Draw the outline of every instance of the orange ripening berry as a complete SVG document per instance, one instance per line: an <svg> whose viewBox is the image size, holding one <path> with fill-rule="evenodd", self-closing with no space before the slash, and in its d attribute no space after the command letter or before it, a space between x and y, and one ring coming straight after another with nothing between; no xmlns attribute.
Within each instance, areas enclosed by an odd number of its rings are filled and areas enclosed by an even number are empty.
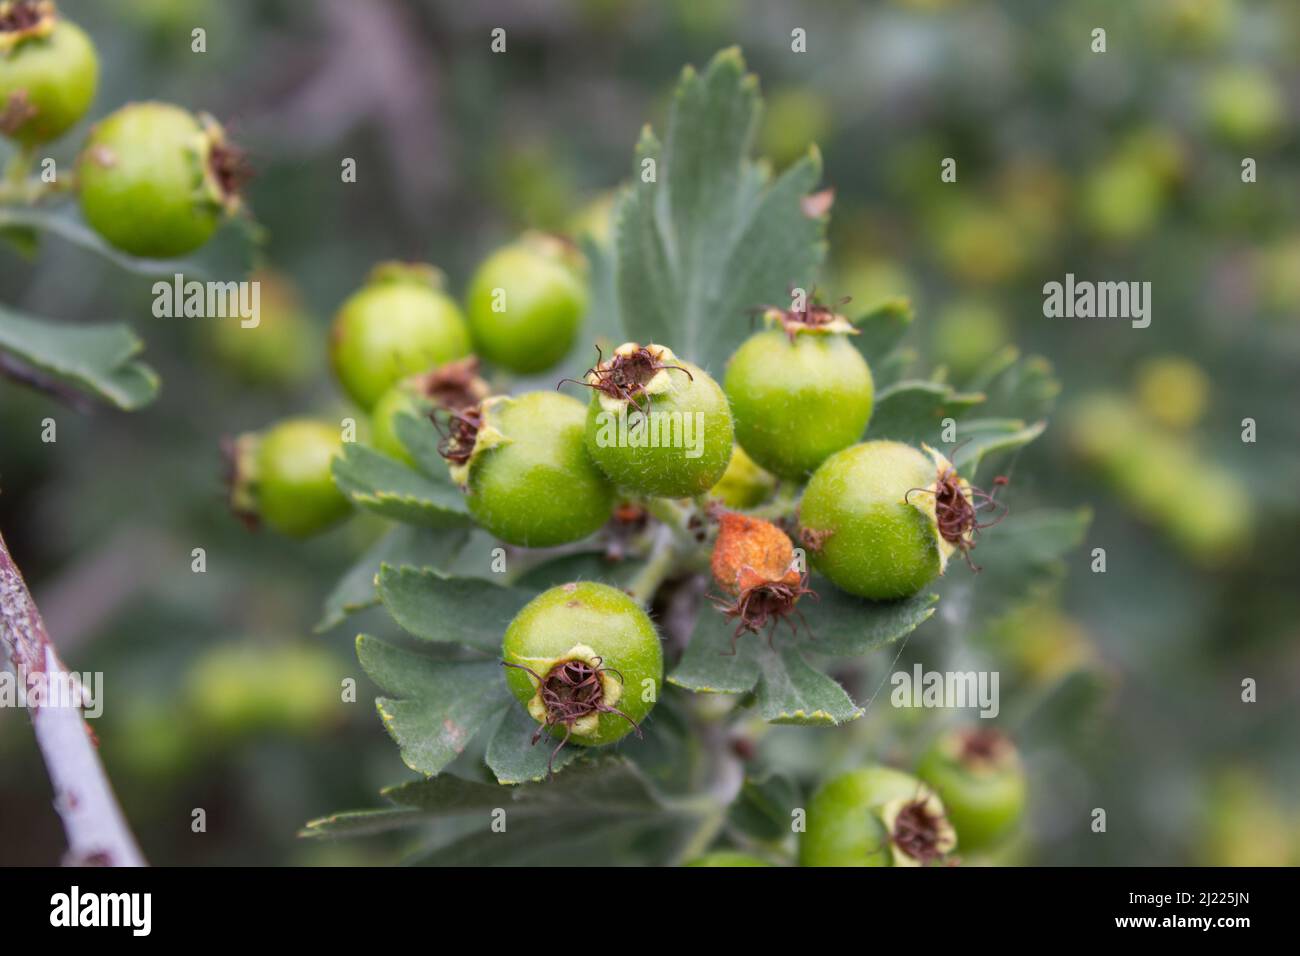
<svg viewBox="0 0 1300 956"><path fill-rule="evenodd" d="M734 596L757 584L782 581L792 574L794 582L799 579L799 573L793 570L794 553L792 541L780 528L770 522L733 512L723 512L719 518L720 530L712 553L711 568L715 581L724 592Z"/></svg>

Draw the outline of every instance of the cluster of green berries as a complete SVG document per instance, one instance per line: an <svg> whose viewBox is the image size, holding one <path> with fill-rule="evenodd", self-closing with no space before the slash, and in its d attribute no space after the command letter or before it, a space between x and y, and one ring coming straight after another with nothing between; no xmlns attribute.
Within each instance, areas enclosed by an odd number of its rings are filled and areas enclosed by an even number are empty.
<svg viewBox="0 0 1300 956"><path fill-rule="evenodd" d="M243 153L228 141L222 128L213 118L165 103L147 102L126 105L95 125L78 160L77 184L83 217L109 244L132 255L167 258L183 255L204 245L226 218L243 208L239 190L248 173ZM84 31L61 16L52 0L0 0L0 132L28 149L63 135L86 115L97 91L99 67L95 47Z"/></svg>
<svg viewBox="0 0 1300 956"><path fill-rule="evenodd" d="M806 826L799 840L798 863L804 866L858 867L943 865L974 857L1004 848L1015 830L1025 810L1026 782L1018 751L1009 739L999 731L980 728L962 728L942 733L919 759L915 774L876 764L834 776L816 791L806 808ZM734 851L715 851L689 863L695 866L763 866L772 864L751 854Z"/></svg>
<svg viewBox="0 0 1300 956"><path fill-rule="evenodd" d="M489 357L495 368L526 375L542 360L549 366L571 349L586 309L585 265L579 254L562 239L529 233L489 255L471 281L464 309L446 289L443 273L428 264L389 262L375 266L365 284L340 305L328 339L329 360L341 389L365 414L364 440L374 449L413 468L416 461L400 436L398 422L407 415L445 433L442 444L453 474L474 470L476 494L467 494L468 508L481 524L508 542L537 547L574 540L592 533L607 520L614 505L612 489L584 453L582 404L557 393L533 393L513 398L493 395L479 372L479 356ZM284 533L306 535L327 529L351 511L347 500L332 482L332 461L342 452L343 428L327 423L296 420L238 438L232 448L231 499L236 513Z"/></svg>

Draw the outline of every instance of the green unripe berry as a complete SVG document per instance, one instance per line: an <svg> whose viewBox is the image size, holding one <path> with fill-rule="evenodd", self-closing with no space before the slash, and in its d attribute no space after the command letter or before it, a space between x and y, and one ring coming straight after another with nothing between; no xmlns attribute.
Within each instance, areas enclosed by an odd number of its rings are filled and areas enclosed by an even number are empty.
<svg viewBox="0 0 1300 956"><path fill-rule="evenodd" d="M818 326L784 321L789 314L772 310L774 328L758 333L741 345L728 364L724 385L735 419L736 440L756 462L781 478L804 479L830 455L857 442L865 430L873 408L874 386L869 366L847 335L853 331L847 320Z"/></svg>
<svg viewBox="0 0 1300 956"><path fill-rule="evenodd" d="M343 303L334 321L330 342L330 359L339 382L350 397L365 410L371 410L387 390L404 377L470 354L469 334L460 309L442 289L443 275L434 267L389 262L377 266L364 286Z"/></svg>
<svg viewBox="0 0 1300 956"><path fill-rule="evenodd" d="M593 390L587 413L586 440L589 455L616 486L629 492L669 498L688 497L707 492L724 475L732 454L733 424L726 396L713 378L694 364L679 359L663 346L628 343L618 348L610 360L599 365L586 377Z"/></svg>
<svg viewBox="0 0 1300 956"><path fill-rule="evenodd" d="M338 722L337 694L339 670L330 654L317 646L298 646L290 644L259 644L245 643L219 645L199 658L186 678L186 701L203 736L231 737L280 731L286 734L309 734Z"/></svg>
<svg viewBox="0 0 1300 956"><path fill-rule="evenodd" d="M587 307L588 293L584 277L585 263L578 252L558 238L531 234L496 251L479 267L469 286L466 302L470 328L477 353L498 366L522 374L544 371L559 362L571 349Z"/></svg>
<svg viewBox="0 0 1300 956"><path fill-rule="evenodd" d="M776 483L774 477L759 467L745 452L739 444L735 443L731 459L722 477L709 492L710 496L719 500L728 507L734 509L748 509L758 506L768 499L775 489Z"/></svg>
<svg viewBox="0 0 1300 956"><path fill-rule="evenodd" d="M1234 68L1222 68L1209 76L1202 93L1203 108L1212 129L1218 136L1229 143L1240 146L1260 145L1276 138L1286 124L1287 106L1283 94L1267 71L1256 68Z"/></svg>
<svg viewBox="0 0 1300 956"><path fill-rule="evenodd" d="M715 851L696 858L683 865L690 867L771 867L771 863L758 857L738 851Z"/></svg>
<svg viewBox="0 0 1300 956"><path fill-rule="evenodd" d="M654 706L662 684L663 662L661 643L648 616L627 594L611 586L594 582L576 582L552 588L530 601L509 624L503 641L503 654L509 688L533 717L553 735L587 747L614 743L638 726ZM573 680L587 681L584 692L575 695L571 689Z"/></svg>
<svg viewBox="0 0 1300 956"><path fill-rule="evenodd" d="M352 510L349 501L335 486L331 474L332 462L342 448L340 428L329 423L306 419L290 419L264 432L241 435L234 443L232 456L231 499L232 510L251 524L262 523L285 535L307 536L326 529L346 516Z"/></svg>
<svg viewBox="0 0 1300 956"><path fill-rule="evenodd" d="M971 852L985 849L1003 840L1016 825L1023 813L1026 795L1025 776L1015 746L1003 735L993 730L967 729L947 733L940 737L922 757L916 774L939 794L965 851Z"/></svg>
<svg viewBox="0 0 1300 956"><path fill-rule="evenodd" d="M226 216L242 207L238 189L245 172L241 153L226 141L224 131L210 116L197 116L171 104L148 102L127 105L96 124L78 163L81 210L88 223L110 244L133 255L166 258L187 254L205 244Z"/></svg>
<svg viewBox="0 0 1300 956"><path fill-rule="evenodd" d="M339 677L337 665L324 649L283 644L258 644L247 642L219 646L200 657L187 678L185 699L203 736L234 737L247 734L274 732L304 734L334 724L339 716L334 704Z"/></svg>
<svg viewBox="0 0 1300 956"><path fill-rule="evenodd" d="M415 461L397 433L397 421L403 414L425 419L435 408L461 410L475 406L489 395L489 387L477 374L478 362L475 356L446 364L430 372L404 378L389 389L378 401L371 412L370 444L374 449L414 467ZM430 421L427 427L434 428Z"/></svg>
<svg viewBox="0 0 1300 956"><path fill-rule="evenodd" d="M470 434L453 426L453 442L448 452L453 480L465 488L468 510L482 526L505 542L528 547L548 547L575 541L592 534L609 520L615 501L614 489L588 457L584 447L585 413L580 401L552 392L534 392L512 397L497 396L483 401L476 428ZM462 424L474 418L473 412L458 420Z"/></svg>
<svg viewBox="0 0 1300 956"><path fill-rule="evenodd" d="M99 64L93 43L81 28L59 17L49 0L11 0L0 4L0 132L27 146L58 138L84 116L93 101L98 84Z"/></svg>
<svg viewBox="0 0 1300 956"><path fill-rule="evenodd" d="M800 520L813 564L839 588L857 596L878 600L901 598L917 593L945 570L949 558L959 545L940 534L935 507L949 500L935 493L939 477L949 474L954 480L947 490L970 500L970 486L956 477L949 462L935 451L927 455L910 446L893 441L873 441L851 447L832 456L812 475L801 503ZM969 547L969 528L959 538Z"/></svg>
<svg viewBox="0 0 1300 956"><path fill-rule="evenodd" d="M320 336L311 317L305 309L293 284L287 277L268 272L260 272L250 277L260 288L258 324L247 326L232 318L200 323L199 329L202 341L217 362L235 377L253 384L272 387L288 387L299 384L312 374L321 357Z"/></svg>
<svg viewBox="0 0 1300 956"><path fill-rule="evenodd" d="M956 837L939 798L917 778L884 766L872 766L843 774L825 783L813 797L807 807L807 828L799 843L800 865L807 866L917 866L939 861L956 847Z"/></svg>

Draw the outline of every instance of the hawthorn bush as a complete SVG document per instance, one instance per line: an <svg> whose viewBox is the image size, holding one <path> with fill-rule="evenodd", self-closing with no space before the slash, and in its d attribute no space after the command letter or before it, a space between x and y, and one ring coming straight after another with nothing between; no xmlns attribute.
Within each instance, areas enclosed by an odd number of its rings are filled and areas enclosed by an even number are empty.
<svg viewBox="0 0 1300 956"><path fill-rule="evenodd" d="M465 406L429 401L392 417L404 453L385 453L363 440L344 445L333 478L355 506L389 519L394 527L328 599L326 624L379 603L402 634L356 638L360 664L385 693L376 706L406 765L426 778L385 791L392 808L332 815L308 825L307 834L322 837L436 825L416 855L427 862L684 862L706 852L740 848L773 862L792 860L807 801L787 775L748 775L742 754L776 725L822 736L861 717L880 691L866 680L945 600L997 608L1028 594L1082 538L1083 513L1015 509L1013 483L1005 506L970 484L1041 434L1057 387L1045 362L1001 352L962 390L921 370L900 343L914 317L907 301L894 298L847 317L813 296L830 201L815 148L777 176L751 153L762 101L738 51L726 50L680 79L662 141L648 126L636 150L632 180L618 196L608 243L588 236L580 243L592 292L585 336L596 343L593 367L566 385L561 367L546 384L590 392L586 416L571 398L529 389L487 362L483 372L497 397ZM505 355L514 324L508 274L501 321L478 305L473 333ZM698 456L685 443L636 442L637 423L700 421ZM891 816L880 833L915 850L898 858L912 863L950 858L952 840L909 845ZM942 804L914 779L917 808L902 815L921 831L940 822ZM753 374L729 362L759 344L798 351ZM838 477L840 454L904 451L896 476L874 459ZM799 512L808 477L819 495L815 521ZM626 645L625 628L646 630L649 611L659 637ZM728 489L745 478L759 492L736 497ZM960 559L973 551L985 568L976 576ZM600 440L602 414L623 425ZM773 327L753 340L756 312ZM782 479L767 477L750 459L776 467ZM554 338L568 342L567 320L555 322ZM502 831L491 822L501 807L509 821ZM733 460L733 413L742 454ZM611 605L596 594L630 594Z"/></svg>

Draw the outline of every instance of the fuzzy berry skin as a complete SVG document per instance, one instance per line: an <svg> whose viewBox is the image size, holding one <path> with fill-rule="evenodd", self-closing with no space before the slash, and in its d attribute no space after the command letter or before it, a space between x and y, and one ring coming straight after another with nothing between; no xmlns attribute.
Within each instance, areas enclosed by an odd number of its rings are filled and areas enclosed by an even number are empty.
<svg viewBox="0 0 1300 956"><path fill-rule="evenodd" d="M601 678L604 703L617 709L639 725L653 708L662 686L663 660L661 642L648 616L627 594L610 586L590 581L566 584L549 589L528 603L508 626L503 643L503 660L520 667L506 667L506 680L512 692L538 722L545 723L545 712L539 699L537 682L522 666L543 677L565 660L580 660L606 669ZM632 723L615 713L601 712L573 725L570 742L588 746L608 745L634 730ZM549 730L553 736L564 737L566 727L556 725Z"/></svg>
<svg viewBox="0 0 1300 956"><path fill-rule="evenodd" d="M715 380L699 367L676 357L669 349L652 345L660 364L677 368L661 368L632 403L593 389L587 412L586 441L589 455L616 486L631 493L670 498L690 497L709 491L725 473L732 454L734 430L730 410L725 394ZM652 448L654 434L668 436ZM617 351L638 347L629 343ZM643 415L650 428L639 424ZM643 444L636 435L646 436Z"/></svg>
<svg viewBox="0 0 1300 956"><path fill-rule="evenodd" d="M851 447L832 456L812 475L800 505L800 522L811 561L832 583L848 593L874 600L900 599L917 593L942 573L954 548L940 536L935 517L935 495L924 490L934 487L939 466L935 459L910 446L892 441L873 441Z"/></svg>
<svg viewBox="0 0 1300 956"><path fill-rule="evenodd" d="M1009 740L996 732L975 729L951 731L940 737L923 755L917 767L917 775L939 794L956 829L964 851L980 851L998 844L1013 830L1023 815L1026 799L1026 778L1017 751Z"/></svg>
<svg viewBox="0 0 1300 956"><path fill-rule="evenodd" d="M558 239L530 234L515 243L499 249L481 264L471 281L466 298L469 325L477 353L496 366L521 374L539 373L555 365L571 350L589 301L582 257Z"/></svg>
<svg viewBox="0 0 1300 956"><path fill-rule="evenodd" d="M26 29L0 30L0 132L25 145L33 145L58 138L83 117L93 101L98 84L99 64L94 44L82 29L52 12L52 4L28 3L28 7L41 11L41 21Z"/></svg>
<svg viewBox="0 0 1300 956"><path fill-rule="evenodd" d="M224 132L210 117L198 117L174 105L150 102L127 105L95 125L78 162L81 210L88 223L110 244L132 255L167 259L189 253L206 243L226 216L239 208L240 199L219 180L212 167L213 150L223 148Z"/></svg>
<svg viewBox="0 0 1300 956"><path fill-rule="evenodd" d="M614 489L588 457L584 448L585 413L580 401L552 392L533 392L514 397L495 397L482 402L483 421L471 459L463 466L452 468L453 479L466 488L468 509L480 525L505 542L527 547L548 547L583 539L603 526L611 516L615 500Z"/></svg>
<svg viewBox="0 0 1300 956"><path fill-rule="evenodd" d="M260 311L258 325L246 328L238 321L229 319L198 323L198 331L203 347L232 377L256 386L287 389L300 384L315 374L321 357L322 345L318 328L303 304L296 288L290 279L274 272L261 271L249 277L260 287Z"/></svg>
<svg viewBox="0 0 1300 956"><path fill-rule="evenodd" d="M366 284L343 303L334 321L330 341L330 357L336 376L345 391L362 409L370 411L389 388L406 376L470 354L470 339L463 315L453 300L442 289L442 273L429 266L388 262L375 268Z"/></svg>
<svg viewBox="0 0 1300 956"><path fill-rule="evenodd" d="M728 364L724 385L735 419L736 439L754 461L777 476L797 480L805 478L831 455L857 442L865 430L873 410L874 386L870 369L860 353L845 334L811 330L790 334L775 328L755 334L741 345Z"/></svg>
<svg viewBox="0 0 1300 956"><path fill-rule="evenodd" d="M242 435L235 442L231 503L236 513L283 534L296 537L305 537L327 529L350 513L350 502L335 486L331 474L332 462L342 448L340 428L329 423L307 419L290 419L264 432Z"/></svg>
<svg viewBox="0 0 1300 956"><path fill-rule="evenodd" d="M943 807L936 796L918 779L901 771L881 766L872 766L845 773L827 782L814 795L807 808L807 826L799 844L799 861L802 866L842 867L868 867L919 864L901 850L891 836L899 806L922 799L940 820L940 846L946 854L955 847L955 837L946 822L942 822Z"/></svg>

